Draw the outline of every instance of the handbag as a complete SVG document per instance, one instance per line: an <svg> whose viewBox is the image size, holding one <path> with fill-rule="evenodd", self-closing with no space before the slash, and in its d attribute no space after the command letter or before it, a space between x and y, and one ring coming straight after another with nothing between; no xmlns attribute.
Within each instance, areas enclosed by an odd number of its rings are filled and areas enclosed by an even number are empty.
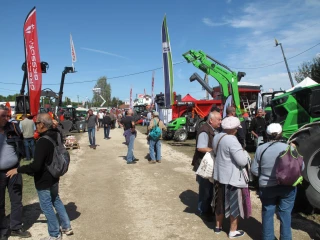
<svg viewBox="0 0 320 240"><path fill-rule="evenodd" d="M206 153L202 159L201 163L196 172L196 174L205 179L211 179L213 175L214 161L214 160L210 152L206 152Z"/></svg>

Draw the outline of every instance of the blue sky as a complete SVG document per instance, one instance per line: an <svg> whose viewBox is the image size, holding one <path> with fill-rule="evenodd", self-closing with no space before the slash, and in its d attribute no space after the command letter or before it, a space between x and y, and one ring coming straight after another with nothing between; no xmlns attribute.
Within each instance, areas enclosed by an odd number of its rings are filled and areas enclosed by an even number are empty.
<svg viewBox="0 0 320 240"><path fill-rule="evenodd" d="M50 66L48 72L43 75L43 88L50 88L58 93L62 69L71 65L69 34L72 33L77 56L76 68L77 73L66 75L64 95L70 97L73 101L77 101L77 95L82 102L87 97L91 98L94 85L99 77L106 75L112 88L112 95L123 100L129 99L129 92L132 85L134 95L145 91L150 94L152 71L131 76L115 78L121 76L162 67L161 23L166 13L174 64L183 61L182 54L191 49L202 50L235 71L244 71L247 75L242 81L261 84L265 90L272 88L276 90L290 88L290 83L284 62L268 67L264 67L284 60L280 47L274 47L274 37L282 43L291 72L295 72L302 62L310 60L320 53L320 44L304 53L301 53L320 42L320 0L263 1L209 0L187 1L169 0L157 1L135 0L111 1L97 0L85 1L79 0L61 1L15 1L1 1L0 6L1 51L0 60L1 80L0 95L19 93L23 74L21 67L24 60L23 37L22 27L26 16L34 5L37 9L37 22L41 61L47 61ZM174 66L174 91L183 96L188 93L197 98L203 98L205 93L197 82L189 83L189 77L195 72L204 75L191 64L181 63ZM163 92L164 88L162 68L155 71L155 93ZM210 86L217 86L216 80L210 77Z"/></svg>

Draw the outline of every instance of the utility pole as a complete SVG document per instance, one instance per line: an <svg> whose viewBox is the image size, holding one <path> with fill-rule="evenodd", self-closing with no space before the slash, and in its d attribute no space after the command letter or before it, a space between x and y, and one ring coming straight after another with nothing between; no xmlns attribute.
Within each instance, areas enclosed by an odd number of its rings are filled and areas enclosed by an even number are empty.
<svg viewBox="0 0 320 240"><path fill-rule="evenodd" d="M286 66L289 77L291 84L292 87L294 87L294 84L292 78L287 62L284 52L283 48L281 43L278 43L277 39L275 39L275 44L276 44L275 48L276 47L279 45L280 45L282 52L283 56Z"/></svg>

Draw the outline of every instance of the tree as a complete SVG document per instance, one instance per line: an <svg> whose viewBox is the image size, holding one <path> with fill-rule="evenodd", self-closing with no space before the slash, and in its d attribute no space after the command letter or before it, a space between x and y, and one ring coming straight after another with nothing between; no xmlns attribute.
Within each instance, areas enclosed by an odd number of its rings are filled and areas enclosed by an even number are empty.
<svg viewBox="0 0 320 240"><path fill-rule="evenodd" d="M121 105L122 104L124 103L120 100L118 99L120 98L113 97L111 103L111 105L109 106L113 107L117 107Z"/></svg>
<svg viewBox="0 0 320 240"><path fill-rule="evenodd" d="M315 81L319 83L320 83L320 57L316 57L310 62L303 62L298 68L298 72L295 73L295 79L298 83L300 82L307 77L309 77Z"/></svg>
<svg viewBox="0 0 320 240"><path fill-rule="evenodd" d="M107 79L104 75L103 77L100 77L97 81L94 88L100 88L100 95L106 100L106 104L105 102L104 106L110 106L111 102L111 88L110 84L107 83ZM99 106L101 105L103 101L99 95L98 93L94 93L92 101L94 106Z"/></svg>

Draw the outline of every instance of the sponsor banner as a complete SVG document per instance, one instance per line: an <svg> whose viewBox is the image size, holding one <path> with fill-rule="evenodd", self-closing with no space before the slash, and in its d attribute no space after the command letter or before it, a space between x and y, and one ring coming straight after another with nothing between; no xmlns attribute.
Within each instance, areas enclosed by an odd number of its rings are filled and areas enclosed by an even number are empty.
<svg viewBox="0 0 320 240"><path fill-rule="evenodd" d="M151 91L152 105L154 102L154 77L155 73L153 70L152 79L152 87Z"/></svg>
<svg viewBox="0 0 320 240"><path fill-rule="evenodd" d="M132 88L131 86L130 93L130 109L134 108L133 107L133 103L132 94Z"/></svg>
<svg viewBox="0 0 320 240"><path fill-rule="evenodd" d="M162 42L163 62L164 79L165 93L164 92L165 99L165 106L166 108L170 108L174 101L173 90L173 85L174 81L173 76L173 68L171 50L169 36L166 20L166 16L165 15L162 25Z"/></svg>
<svg viewBox="0 0 320 240"><path fill-rule="evenodd" d="M42 86L42 74L40 56L39 51L37 31L36 20L36 8L33 8L28 15L25 21L23 31L24 29L25 50L26 64L27 70L26 68L28 78L29 94L30 107L31 115L37 115L39 110L41 90Z"/></svg>

